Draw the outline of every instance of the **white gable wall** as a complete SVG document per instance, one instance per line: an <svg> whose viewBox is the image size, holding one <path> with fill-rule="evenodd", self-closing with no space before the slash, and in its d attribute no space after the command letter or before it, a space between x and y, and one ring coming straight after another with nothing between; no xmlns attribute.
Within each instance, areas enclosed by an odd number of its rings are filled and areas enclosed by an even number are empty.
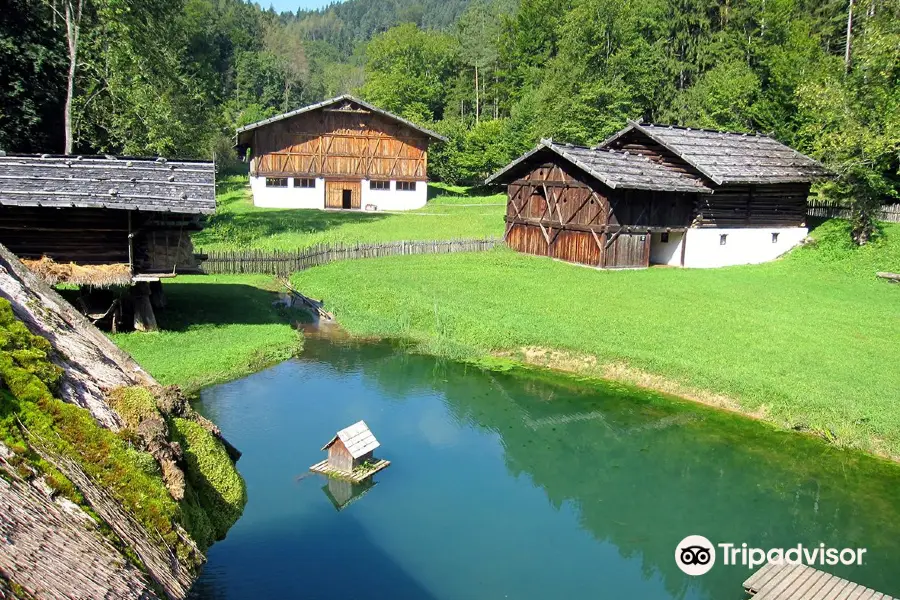
<svg viewBox="0 0 900 600"><path fill-rule="evenodd" d="M756 264L774 260L802 242L809 231L804 227L779 228L775 227L763 228L690 228L686 234L685 267L704 268L719 267L746 264ZM773 242L772 233L778 233L777 241ZM721 235L726 235L725 244L721 243ZM675 241L674 234L670 234L670 240ZM680 247L678 257L680 263Z"/></svg>

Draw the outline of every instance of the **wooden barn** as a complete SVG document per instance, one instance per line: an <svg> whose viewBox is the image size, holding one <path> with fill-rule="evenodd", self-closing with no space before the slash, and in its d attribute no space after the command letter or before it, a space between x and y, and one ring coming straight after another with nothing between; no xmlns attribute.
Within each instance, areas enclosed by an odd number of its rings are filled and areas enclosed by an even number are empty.
<svg viewBox="0 0 900 600"><path fill-rule="evenodd" d="M427 156L429 144L434 141L447 141L443 136L349 95L344 95L239 128L235 145L242 154L250 150L250 181L255 205L280 208L310 208L388 210L405 210L423 207L427 200Z"/></svg>
<svg viewBox="0 0 900 600"><path fill-rule="evenodd" d="M138 326L152 329L156 325L149 305L150 283L158 287L160 278L186 273L200 273L200 263L191 243L190 234L203 228L203 216L215 212L215 170L212 162L105 157L32 155L1 155L0 160L0 242L49 282L99 287L134 284L139 304L149 312Z"/></svg>
<svg viewBox="0 0 900 600"><path fill-rule="evenodd" d="M488 179L488 183L506 184L508 192L505 239L510 247L523 252L604 268L640 268L655 264L691 267L712 267L763 262L776 258L806 238L806 205L811 181L826 174L822 165L767 136L633 123L597 147L587 148L547 140Z"/></svg>

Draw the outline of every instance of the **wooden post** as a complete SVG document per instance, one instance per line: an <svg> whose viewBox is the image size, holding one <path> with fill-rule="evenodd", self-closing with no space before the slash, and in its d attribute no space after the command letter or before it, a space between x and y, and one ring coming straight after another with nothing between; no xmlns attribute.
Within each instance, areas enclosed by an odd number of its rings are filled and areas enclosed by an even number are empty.
<svg viewBox="0 0 900 600"><path fill-rule="evenodd" d="M149 283L150 300L152 308L161 309L166 307L166 299L161 281L157 280Z"/></svg>
<svg viewBox="0 0 900 600"><path fill-rule="evenodd" d="M134 329L138 331L148 332L157 331L158 327L150 298L150 288L147 282L137 282L132 286L131 291L134 316Z"/></svg>

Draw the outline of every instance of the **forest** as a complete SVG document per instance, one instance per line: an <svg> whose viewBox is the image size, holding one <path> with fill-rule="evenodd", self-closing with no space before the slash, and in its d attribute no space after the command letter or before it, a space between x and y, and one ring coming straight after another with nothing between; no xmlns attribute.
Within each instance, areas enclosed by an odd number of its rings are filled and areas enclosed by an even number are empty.
<svg viewBox="0 0 900 600"><path fill-rule="evenodd" d="M836 177L817 192L864 208L897 199L900 188L900 0L347 0L319 10L280 13L238 0L8 0L0 18L0 148L9 152L62 152L68 143L73 152L230 159L234 127L342 93L352 93L447 135L451 141L433 151L429 176L449 183L476 183L545 136L577 144L595 144L626 124L626 119L770 134L827 164Z"/></svg>

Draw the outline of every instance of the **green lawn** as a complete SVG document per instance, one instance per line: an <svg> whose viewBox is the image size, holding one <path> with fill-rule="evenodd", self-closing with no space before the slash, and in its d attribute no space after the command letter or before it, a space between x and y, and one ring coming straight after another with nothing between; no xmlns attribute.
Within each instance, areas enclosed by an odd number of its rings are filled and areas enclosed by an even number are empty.
<svg viewBox="0 0 900 600"><path fill-rule="evenodd" d="M253 206L246 176L235 175L218 182L217 213L209 218L206 228L192 237L196 248L206 250L218 250L248 248L268 250L295 250L321 243L338 242L372 242L402 240L437 240L459 238L478 238L503 235L504 194L481 195L470 189L437 184L429 186L429 202L423 209L401 213L371 213L361 212L258 208Z"/></svg>
<svg viewBox="0 0 900 600"><path fill-rule="evenodd" d="M299 316L275 305L277 285L271 277L248 275L241 276L180 276L163 285L169 307L156 311L160 329L157 333L124 333L111 336L114 342L128 352L162 384L178 384L191 393L200 387L245 375L296 354L302 346L302 338L290 323Z"/></svg>
<svg viewBox="0 0 900 600"><path fill-rule="evenodd" d="M830 221L815 231L816 246L798 249L784 259L763 265L704 270L661 268L632 271L600 271L502 250L485 253L400 257L340 262L294 274L293 284L309 296L322 297L344 327L354 334L401 337L418 341L429 351L465 359L535 346L570 352L581 371L624 378L675 391L694 390L699 397L716 402L702 391L715 392L739 403L736 408L785 426L814 432L836 442L900 458L900 286L874 277L875 270L900 271L900 225L888 225L878 242L860 250L850 247L844 224ZM646 372L666 379L641 379Z"/></svg>

